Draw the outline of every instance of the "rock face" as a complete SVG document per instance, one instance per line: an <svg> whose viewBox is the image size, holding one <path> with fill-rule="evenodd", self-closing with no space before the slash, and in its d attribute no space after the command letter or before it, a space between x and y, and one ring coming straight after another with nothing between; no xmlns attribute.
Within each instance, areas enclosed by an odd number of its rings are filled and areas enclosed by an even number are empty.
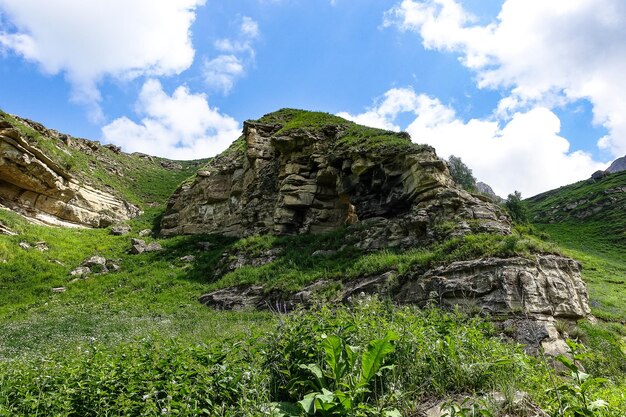
<svg viewBox="0 0 626 417"><path fill-rule="evenodd" d="M54 225L98 227L105 227L116 221L124 221L139 214L139 209L111 194L80 183L38 149L23 139L18 130L12 128L10 124L3 122L0 126L0 204L42 223Z"/></svg>
<svg viewBox="0 0 626 417"><path fill-rule="evenodd" d="M574 260L552 255L541 255L531 259L518 257L502 259L494 258L457 262L431 270L417 276L411 276L394 290L396 300L403 303L413 303L424 305L431 301L441 305L453 306L469 302L478 306L484 311L492 315L507 315L513 312L534 317L542 317L546 316L568 319L579 319L590 314L585 286L580 275L580 265Z"/></svg>
<svg viewBox="0 0 626 417"><path fill-rule="evenodd" d="M504 201L504 199L496 194L491 187L487 184L480 181L476 183L476 187L479 193L481 193L490 197L496 202L500 202Z"/></svg>
<svg viewBox="0 0 626 417"><path fill-rule="evenodd" d="M204 169L198 172L195 180L179 188L170 201L161 225L163 235L215 233L233 236L270 233L277 235L326 232L355 223L372 225L364 244L372 247L412 246L421 241L433 240L434 226L443 222L452 222L458 234L480 231L509 233L509 219L485 197L471 195L455 187L444 162L438 158L432 148L411 144L409 135L383 132L395 146L381 146L375 149L352 145L353 134L351 125L330 124L317 129L285 129L282 123L245 122L243 135L230 150L217 157Z"/></svg>
<svg viewBox="0 0 626 417"><path fill-rule="evenodd" d="M605 172L610 173L614 173L624 171L626 170L626 156L619 158L614 161L613 162Z"/></svg>
<svg viewBox="0 0 626 417"><path fill-rule="evenodd" d="M335 299L341 301L362 293L387 295L400 304L416 304L422 306L433 304L445 307L460 305L477 309L492 316L508 317L512 314L539 320L564 319L579 319L591 315L586 290L580 274L580 265L575 260L553 255L538 255L532 258L490 258L459 262L425 271L411 271L402 275L393 270L380 274L342 283ZM314 298L316 290L339 284L329 281L318 281L293 294L264 292L262 286L243 286L216 291L201 297L201 302L223 308L238 309L253 305L258 308L268 305L281 305L288 310L301 303L308 304Z"/></svg>

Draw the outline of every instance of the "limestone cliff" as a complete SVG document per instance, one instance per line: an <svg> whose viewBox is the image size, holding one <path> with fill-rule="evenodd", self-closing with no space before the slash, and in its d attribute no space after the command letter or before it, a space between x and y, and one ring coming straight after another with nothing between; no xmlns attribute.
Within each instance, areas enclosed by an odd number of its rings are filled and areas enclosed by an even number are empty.
<svg viewBox="0 0 626 417"><path fill-rule="evenodd" d="M18 131L9 124L3 123L0 127L0 204L39 222L47 224L71 226L105 227L116 221L126 220L138 214L138 208L109 193L79 182L71 175L42 152L27 142Z"/></svg>
<svg viewBox="0 0 626 417"><path fill-rule="evenodd" d="M407 134L366 128L329 115L285 110L264 117L257 122L245 122L243 136L226 152L212 160L206 168L198 172L195 180L182 186L171 199L162 222L162 233L166 235L203 233L216 233L237 236L271 233L276 235L325 232L355 223L372 225L361 244L373 247L412 246L421 241L433 240L436 225L446 222L454 222L451 232L463 234L478 230L509 234L509 221L499 208L480 196L470 195L454 185L444 161L439 159L432 148L413 144Z"/></svg>

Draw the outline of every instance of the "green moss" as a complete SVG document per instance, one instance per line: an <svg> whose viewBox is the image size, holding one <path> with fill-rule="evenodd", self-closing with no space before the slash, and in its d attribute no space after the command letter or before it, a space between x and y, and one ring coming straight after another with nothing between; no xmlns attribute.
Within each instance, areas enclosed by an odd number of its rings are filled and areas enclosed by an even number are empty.
<svg viewBox="0 0 626 417"><path fill-rule="evenodd" d="M344 126L352 123L340 117L332 115L328 113L320 112L316 112L287 108L265 115L255 122L266 124L283 125L279 133L283 133L298 129L310 129L314 130L333 125L336 126Z"/></svg>

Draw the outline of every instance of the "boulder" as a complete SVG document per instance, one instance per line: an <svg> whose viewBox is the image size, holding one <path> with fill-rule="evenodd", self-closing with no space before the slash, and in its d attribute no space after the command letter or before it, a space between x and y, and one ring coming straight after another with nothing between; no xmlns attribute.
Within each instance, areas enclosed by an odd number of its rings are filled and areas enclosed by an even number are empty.
<svg viewBox="0 0 626 417"><path fill-rule="evenodd" d="M144 240L134 238L132 239L131 240L131 246L130 253L133 254L140 254L144 252L147 246Z"/></svg>
<svg viewBox="0 0 626 417"><path fill-rule="evenodd" d="M41 241L35 243L34 246L35 249L41 252L44 252L49 250L49 248L46 242Z"/></svg>
<svg viewBox="0 0 626 417"><path fill-rule="evenodd" d="M140 254L146 252L154 252L163 250L162 246L157 242L152 242L148 244L143 240L135 238L131 239L131 245L130 254Z"/></svg>
<svg viewBox="0 0 626 417"><path fill-rule="evenodd" d="M157 242L152 242L145 246L145 252L154 252L163 250L162 246Z"/></svg>
<svg viewBox="0 0 626 417"><path fill-rule="evenodd" d="M601 170L597 170L591 175L591 179L592 179L597 181L602 179L608 175L606 171Z"/></svg>
<svg viewBox="0 0 626 417"><path fill-rule="evenodd" d="M120 236L128 234L131 232L131 227L127 225L116 225L118 226L114 226L111 230L111 234L116 236Z"/></svg>
<svg viewBox="0 0 626 417"><path fill-rule="evenodd" d="M92 272L90 268L84 266L80 266L71 271L70 274L71 276L80 277L78 278L83 277L89 274Z"/></svg>
<svg viewBox="0 0 626 417"><path fill-rule="evenodd" d="M81 265L87 267L98 266L102 267L106 266L106 262L107 262L106 258L99 256L93 256L83 261Z"/></svg>

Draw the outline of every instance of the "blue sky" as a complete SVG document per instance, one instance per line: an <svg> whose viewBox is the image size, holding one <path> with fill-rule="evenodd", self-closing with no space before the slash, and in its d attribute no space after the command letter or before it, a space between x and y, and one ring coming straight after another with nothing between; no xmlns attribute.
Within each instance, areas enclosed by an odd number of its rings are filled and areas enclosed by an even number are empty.
<svg viewBox="0 0 626 417"><path fill-rule="evenodd" d="M409 131L416 142L430 143L443 158L455 153L473 168L475 174L503 196L517 189L527 196L589 176L626 151L626 83L622 76L626 69L626 7L621 0L423 0L249 0L231 1L201 0L111 0L107 2L80 0L0 0L0 109L36 120L52 128L75 135L122 145L123 149L182 159L209 157L224 149L241 131L241 122L287 106L329 112L372 126Z"/></svg>

